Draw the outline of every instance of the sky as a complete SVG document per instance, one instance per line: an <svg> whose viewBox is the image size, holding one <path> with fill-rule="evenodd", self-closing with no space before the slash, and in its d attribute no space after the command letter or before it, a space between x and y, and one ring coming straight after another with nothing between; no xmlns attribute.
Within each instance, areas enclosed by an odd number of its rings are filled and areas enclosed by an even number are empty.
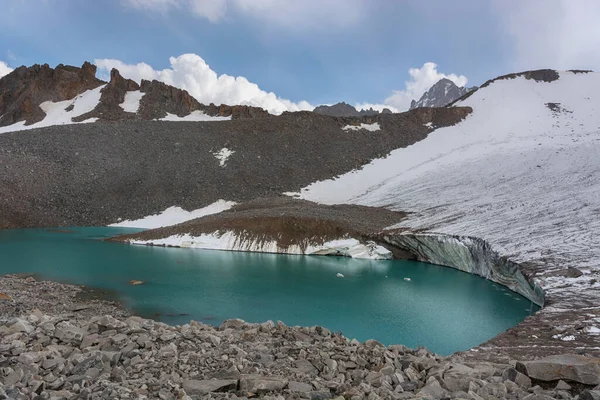
<svg viewBox="0 0 600 400"><path fill-rule="evenodd" d="M135 80L158 79L187 90L202 103L248 104L262 107L274 113L306 109L342 101L361 107L390 108L395 111L403 110L439 79L446 77L459 85L474 86L501 74L541 68L600 70L600 0L588 0L238 0L2 0L0 16L0 77L19 66L39 63L80 65L85 61L95 62L99 78L107 78L111 68L117 67L124 76Z"/></svg>

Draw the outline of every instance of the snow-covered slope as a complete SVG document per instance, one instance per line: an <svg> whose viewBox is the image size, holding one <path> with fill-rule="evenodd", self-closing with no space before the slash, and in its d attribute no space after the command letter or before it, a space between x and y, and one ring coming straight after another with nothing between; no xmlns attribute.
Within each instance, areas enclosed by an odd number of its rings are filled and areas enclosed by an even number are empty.
<svg viewBox="0 0 600 400"><path fill-rule="evenodd" d="M363 168L330 180L315 183L302 190L298 197L327 204L348 203L385 207L413 213L400 226L456 235L469 235L487 240L497 252L517 262L527 262L527 271L544 290L554 307L544 308L538 318L547 318L552 313L560 313L565 326L578 319L581 325L600 324L600 177L600 73L559 72L560 78L549 83L521 77L494 81L456 105L473 107L473 113L459 124L434 131L425 139L411 146L393 151L388 157L376 160ZM575 267L583 273L568 274L567 267Z"/></svg>
<svg viewBox="0 0 600 400"><path fill-rule="evenodd" d="M45 127L55 125L74 124L71 119L87 113L93 110L100 101L101 91L104 87L104 85L97 88L86 91L72 99L58 102L47 101L40 104L40 108L46 113L46 117L42 121L26 126L24 120L8 126L0 127L0 133ZM84 120L83 123L94 122L96 118L92 118Z"/></svg>
<svg viewBox="0 0 600 400"><path fill-rule="evenodd" d="M130 91L126 92L124 100L119 106L126 112L137 113L139 109L141 99L145 95L139 89L134 91Z"/></svg>
<svg viewBox="0 0 600 400"><path fill-rule="evenodd" d="M203 121L221 121L232 120L231 116L226 117L214 116L210 116L201 111L196 110L192 112L188 115L182 117L169 113L168 112L166 117L159 119L162 121L190 121L194 122Z"/></svg>
<svg viewBox="0 0 600 400"><path fill-rule="evenodd" d="M144 218L136 220L127 220L112 224L109 226L118 227L126 227L151 229L169 226L177 224L201 217L218 213L229 209L237 203L223 200L219 200L205 207L191 211L187 211L179 207L174 206L169 208L158 214L148 216Z"/></svg>

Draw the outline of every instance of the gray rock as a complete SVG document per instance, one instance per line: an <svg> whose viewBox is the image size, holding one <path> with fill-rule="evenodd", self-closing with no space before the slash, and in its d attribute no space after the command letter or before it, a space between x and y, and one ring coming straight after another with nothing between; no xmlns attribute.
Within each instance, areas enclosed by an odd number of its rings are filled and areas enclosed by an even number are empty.
<svg viewBox="0 0 600 400"><path fill-rule="evenodd" d="M487 383L477 391L477 394L484 398L501 399L506 398L508 391L505 385L501 383Z"/></svg>
<svg viewBox="0 0 600 400"><path fill-rule="evenodd" d="M55 337L63 342L68 343L75 345L80 345L82 341L85 334L85 330L81 328L74 326L67 322L61 322L55 326L54 335Z"/></svg>
<svg viewBox="0 0 600 400"><path fill-rule="evenodd" d="M197 395L202 396L212 392L225 392L231 390L236 390L237 388L238 381L229 379L227 380L195 380L185 379L182 386L184 390L188 395L195 396Z"/></svg>
<svg viewBox="0 0 600 400"><path fill-rule="evenodd" d="M544 381L551 381L566 380L573 381L589 385L596 385L600 384L600 359L592 358L574 354L561 355L551 356L537 360L517 363L516 369L533 379Z"/></svg>
<svg viewBox="0 0 600 400"><path fill-rule="evenodd" d="M219 330L224 330L230 328L236 330L241 328L246 324L244 320L238 319L228 319L230 320L226 320L220 325Z"/></svg>
<svg viewBox="0 0 600 400"><path fill-rule="evenodd" d="M572 386L562 380L561 381L560 379L555 388L555 390L563 390L568 391L566 390L571 390Z"/></svg>
<svg viewBox="0 0 600 400"><path fill-rule="evenodd" d="M509 368L504 371L502 375L502 379L511 381L524 388L529 388L532 384L531 379L522 373L513 368Z"/></svg>
<svg viewBox="0 0 600 400"><path fill-rule="evenodd" d="M129 327L128 326L127 324L109 315L105 315L97 322L101 332L103 331L112 330L117 330L125 328Z"/></svg>
<svg viewBox="0 0 600 400"><path fill-rule="evenodd" d="M333 397L330 391L313 391L308 393L308 398L311 400L328 400L332 398Z"/></svg>
<svg viewBox="0 0 600 400"><path fill-rule="evenodd" d="M5 335L10 335L14 333L20 332L29 333L33 332L34 328L30 323L23 319L19 318L15 318L8 321L7 325L0 326L0 334Z"/></svg>
<svg viewBox="0 0 600 400"><path fill-rule="evenodd" d="M600 400L600 390L585 390L581 392L579 396L579 400Z"/></svg>
<svg viewBox="0 0 600 400"><path fill-rule="evenodd" d="M276 391L281 391L288 385L288 381L284 377L274 376L248 375L241 375L239 383L239 387L241 391L261 394Z"/></svg>
<svg viewBox="0 0 600 400"><path fill-rule="evenodd" d="M177 357L178 353L177 347L174 342L160 348L158 352L159 357L164 358L172 358Z"/></svg>
<svg viewBox="0 0 600 400"><path fill-rule="evenodd" d="M309 392L313 390L313 386L309 384L301 382L294 381L290 381L288 385L288 389L293 392L297 392L304 393Z"/></svg>
<svg viewBox="0 0 600 400"><path fill-rule="evenodd" d="M434 399L440 399L445 398L449 396L449 392L443 388L438 380L432 377L423 388L419 390L416 394L418 396L426 396L430 397Z"/></svg>
<svg viewBox="0 0 600 400"><path fill-rule="evenodd" d="M295 367L295 371L307 374L317 374L318 372L317 368L309 361L304 359L299 359L301 360L296 360L294 363Z"/></svg>
<svg viewBox="0 0 600 400"><path fill-rule="evenodd" d="M522 398L522 400L554 400L554 398L550 396L544 394L538 393L534 393L532 394L531 394Z"/></svg>

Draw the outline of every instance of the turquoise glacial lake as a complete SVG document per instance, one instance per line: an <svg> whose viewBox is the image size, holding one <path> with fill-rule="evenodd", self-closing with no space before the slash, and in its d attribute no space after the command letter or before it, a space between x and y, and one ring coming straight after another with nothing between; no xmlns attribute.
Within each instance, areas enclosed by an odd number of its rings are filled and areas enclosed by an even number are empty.
<svg viewBox="0 0 600 400"><path fill-rule="evenodd" d="M411 261L378 261L318 256L298 256L137 246L97 240L136 230L128 228L87 228L0 230L0 274L15 273L36 273L40 278L113 290L121 301L139 315L154 318L170 324L185 324L191 319L215 325L228 318L240 318L249 322L282 321L288 325L314 326L319 325L362 341L373 338L385 344L403 344L411 347L424 346L443 355L470 348L487 340L517 324L537 309L529 300L485 279L449 268ZM142 280L145 284L132 286L129 280ZM345 278L336 277L341 272Z"/></svg>

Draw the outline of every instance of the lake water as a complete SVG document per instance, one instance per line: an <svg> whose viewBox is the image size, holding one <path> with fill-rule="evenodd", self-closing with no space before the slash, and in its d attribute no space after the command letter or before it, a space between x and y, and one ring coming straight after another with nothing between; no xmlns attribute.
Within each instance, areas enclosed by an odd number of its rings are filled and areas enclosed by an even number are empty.
<svg viewBox="0 0 600 400"><path fill-rule="evenodd" d="M38 229L0 230L0 273L36 273L42 278L115 290L120 300L139 314L173 324L187 323L191 319L217 325L224 319L240 318L250 322L282 321L288 325L323 326L362 341L373 338L385 344L403 344L413 348L422 345L443 355L475 346L517 324L537 308L531 302L501 286L478 277L449 268L411 261L387 261L355 260L341 257L299 256L135 246L96 240L135 230L120 228L68 228L64 230ZM129 280L142 280L144 284L132 287ZM338 273L344 274L344 278L337 278Z"/></svg>

